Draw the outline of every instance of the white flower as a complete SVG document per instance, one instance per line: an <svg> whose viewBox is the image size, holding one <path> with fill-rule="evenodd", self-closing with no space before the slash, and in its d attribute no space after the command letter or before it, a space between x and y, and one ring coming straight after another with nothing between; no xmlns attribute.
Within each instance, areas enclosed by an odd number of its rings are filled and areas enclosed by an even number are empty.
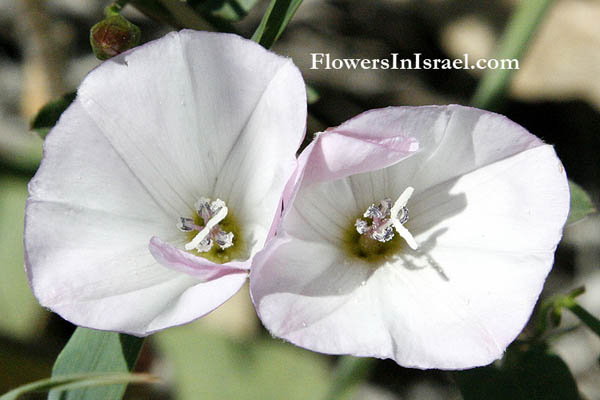
<svg viewBox="0 0 600 400"><path fill-rule="evenodd" d="M233 35L182 31L149 43L107 61L88 75L81 85L76 99L44 142L44 161L29 187L25 230L26 266L31 285L40 303L77 325L143 335L171 326L186 323L206 314L233 295L244 283L254 255L262 249L279 216L282 192L296 165L295 154L305 132L306 98L302 76L290 60L268 52L256 44Z"/></svg>
<svg viewBox="0 0 600 400"><path fill-rule="evenodd" d="M271 333L302 347L326 353L391 358L405 367L455 369L485 365L498 358L527 322L553 262L553 257L569 208L569 194L565 172L552 147L501 115L461 106L440 107L400 107L370 111L321 134L298 158L306 167L298 171L296 179L301 182L295 200L282 219L278 234L271 246L258 256L250 277L252 298L262 321Z"/></svg>

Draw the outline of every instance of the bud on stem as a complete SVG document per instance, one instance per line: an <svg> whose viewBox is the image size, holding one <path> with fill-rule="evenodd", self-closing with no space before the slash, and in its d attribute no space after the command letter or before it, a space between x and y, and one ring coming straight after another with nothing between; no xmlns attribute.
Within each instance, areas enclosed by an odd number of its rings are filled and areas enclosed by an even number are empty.
<svg viewBox="0 0 600 400"><path fill-rule="evenodd" d="M120 15L116 14L108 17L94 25L90 31L90 43L94 53L98 59L105 60L123 52L139 44L141 33L139 28Z"/></svg>

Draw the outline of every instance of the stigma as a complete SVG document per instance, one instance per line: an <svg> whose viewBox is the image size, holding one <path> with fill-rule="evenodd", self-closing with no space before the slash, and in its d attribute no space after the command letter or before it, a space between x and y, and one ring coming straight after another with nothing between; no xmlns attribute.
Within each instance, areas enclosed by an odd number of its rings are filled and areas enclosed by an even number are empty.
<svg viewBox="0 0 600 400"><path fill-rule="evenodd" d="M399 197L392 205L391 199L387 198L381 201L378 205L374 204L370 205L364 213L362 217L371 219L371 223L359 217L355 222L355 227L358 233L368 237L376 241L384 243L392 240L396 232L402 237L413 250L418 249L418 244L412 235L404 225L408 221L409 217L406 205L415 190L411 187L407 187Z"/></svg>
<svg viewBox="0 0 600 400"><path fill-rule="evenodd" d="M234 233L223 231L219 225L223 221L227 215L228 209L224 201L217 199L213 201L207 198L201 197L195 204L196 214L203 220L204 226L198 224L191 218L180 217L180 221L177 223L177 227L183 232L191 232L196 231L198 232L191 241L185 244L184 249L189 250L195 249L199 252L207 252L211 250L215 244L219 246L221 250L225 250L233 245Z"/></svg>

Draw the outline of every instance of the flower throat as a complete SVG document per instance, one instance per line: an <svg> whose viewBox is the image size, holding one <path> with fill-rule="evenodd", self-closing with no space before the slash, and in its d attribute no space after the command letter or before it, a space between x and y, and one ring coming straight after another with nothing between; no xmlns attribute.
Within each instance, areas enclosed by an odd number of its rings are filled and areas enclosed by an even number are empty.
<svg viewBox="0 0 600 400"><path fill-rule="evenodd" d="M413 236L404 225L409 219L408 210L405 206L415 190L409 186L400 196L393 205L391 199L387 198L381 201L378 205L372 203L360 218L356 219L353 226L346 235L345 241L351 254L359 258L369 261L382 261L395 254L403 248L406 242L411 249L416 250L418 245Z"/></svg>
<svg viewBox="0 0 600 400"><path fill-rule="evenodd" d="M179 230L188 234L188 241L183 248L189 252L217 263L224 263L236 260L242 260L246 258L246 247L243 243L239 228L224 201L217 199L213 201L208 198L202 197L195 203L196 217L192 218L181 217L177 225Z"/></svg>

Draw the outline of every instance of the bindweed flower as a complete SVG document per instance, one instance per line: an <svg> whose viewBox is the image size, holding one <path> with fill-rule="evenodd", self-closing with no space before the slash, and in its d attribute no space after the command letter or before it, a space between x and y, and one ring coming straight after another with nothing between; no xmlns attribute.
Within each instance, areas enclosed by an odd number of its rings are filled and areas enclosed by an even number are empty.
<svg viewBox="0 0 600 400"><path fill-rule="evenodd" d="M112 58L90 73L80 85L77 98L45 140L43 162L29 186L25 230L26 267L32 288L39 302L79 326L143 335L191 321L218 307L244 284L253 257L262 249L280 215L282 192L296 166L295 154L305 132L306 96L302 76L290 60L269 52L252 42L233 35L180 31Z"/></svg>
<svg viewBox="0 0 600 400"><path fill-rule="evenodd" d="M299 157L298 186L294 203L286 205L277 236L270 247L256 258L250 278L251 294L261 320L271 333L305 348L326 353L391 358L404 367L460 369L488 364L499 357L526 324L553 262L554 253L568 212L569 194L565 172L552 147L501 115L461 106L389 108L367 112L319 135Z"/></svg>

